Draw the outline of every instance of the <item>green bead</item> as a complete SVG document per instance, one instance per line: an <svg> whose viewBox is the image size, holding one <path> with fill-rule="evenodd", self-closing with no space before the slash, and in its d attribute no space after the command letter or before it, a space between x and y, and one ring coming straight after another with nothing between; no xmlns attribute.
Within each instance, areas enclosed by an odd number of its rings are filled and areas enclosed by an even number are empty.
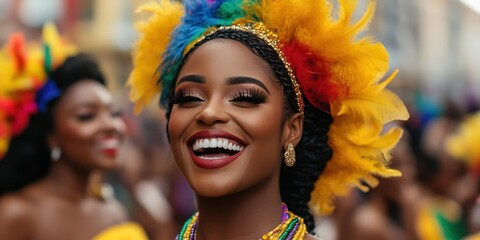
<svg viewBox="0 0 480 240"><path fill-rule="evenodd" d="M279 239L280 240L285 240L289 233L295 225L299 221L298 218L294 218L296 219L293 219L282 234Z"/></svg>
<svg viewBox="0 0 480 240"><path fill-rule="evenodd" d="M184 235L186 231L187 228L192 221L195 215L194 215L185 222L179 234L179 236L180 238L178 239L184 239Z"/></svg>

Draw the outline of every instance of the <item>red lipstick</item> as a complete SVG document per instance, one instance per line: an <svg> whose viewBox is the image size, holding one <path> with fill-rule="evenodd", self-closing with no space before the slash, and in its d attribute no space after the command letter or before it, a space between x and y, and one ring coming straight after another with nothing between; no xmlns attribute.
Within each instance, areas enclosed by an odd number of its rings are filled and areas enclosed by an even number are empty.
<svg viewBox="0 0 480 240"><path fill-rule="evenodd" d="M120 144L120 141L118 137L112 136L107 136L109 137L104 137L100 139L97 143L97 149L105 155L111 157L116 157L117 155Z"/></svg>
<svg viewBox="0 0 480 240"><path fill-rule="evenodd" d="M243 140L227 132L219 130L204 130L196 133L191 136L188 140L188 145L189 153L195 165L202 168L207 169L214 169L223 167L229 164L239 157L244 150L238 152L233 155L216 159L207 159L197 156L194 152L192 146L195 140L203 138L220 138L229 139L239 143L243 146L246 145Z"/></svg>
<svg viewBox="0 0 480 240"><path fill-rule="evenodd" d="M118 149L114 148L109 148L111 149L103 149L102 152L106 155L112 157L116 157L117 155Z"/></svg>

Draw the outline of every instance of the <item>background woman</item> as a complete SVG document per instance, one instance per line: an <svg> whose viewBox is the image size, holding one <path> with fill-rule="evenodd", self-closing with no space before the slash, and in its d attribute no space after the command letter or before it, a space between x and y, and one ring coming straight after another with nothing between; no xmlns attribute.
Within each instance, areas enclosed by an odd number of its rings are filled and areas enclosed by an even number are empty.
<svg viewBox="0 0 480 240"><path fill-rule="evenodd" d="M312 214L326 214L332 210L331 200L334 196L345 194L352 185L365 189L364 183L374 186L378 182L370 175L398 176L399 172L387 168L389 152L401 136L401 130L393 129L384 135L380 134L384 124L397 119L405 119L409 116L402 102L393 94L384 88L392 78L381 84L377 80L388 70L388 56L382 45L367 38L356 39L356 35L370 20L374 8L373 4L369 5L365 15L356 23L349 23L355 8L354 1L340 1L337 13L328 1L263 0L258 1L224 0L184 1L184 5L166 0L152 2L141 9L154 13L148 21L137 26L143 35L138 43L134 58L134 68L129 82L132 87L131 97L140 107L161 90L161 102L167 110L169 140L177 164L196 193L199 212L187 221L178 235L180 239L312 239L313 235L306 235L314 226Z"/></svg>
<svg viewBox="0 0 480 240"><path fill-rule="evenodd" d="M103 194L93 195L90 189L93 175L103 171L113 170L117 165L116 161L124 136L124 123L114 105L112 97L105 86L105 81L96 63L84 55L75 53L74 49L59 38L53 26L47 25L44 30L44 49L25 49L22 37L17 35L12 40L3 60L10 68L3 68L12 72L6 89L11 91L4 95L16 109L10 111L6 108L0 109L5 117L4 125L10 134L16 134L10 141L10 145L0 163L1 178L0 219L0 231L4 239L124 239L129 236L138 239L145 239L145 235L137 225L127 222L127 217L122 207L110 196Z"/></svg>

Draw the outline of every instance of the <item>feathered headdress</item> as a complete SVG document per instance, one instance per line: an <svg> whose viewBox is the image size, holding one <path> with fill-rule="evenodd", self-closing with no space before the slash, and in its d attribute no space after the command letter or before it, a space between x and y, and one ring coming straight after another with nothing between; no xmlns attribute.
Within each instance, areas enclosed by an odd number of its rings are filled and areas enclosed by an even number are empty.
<svg viewBox="0 0 480 240"><path fill-rule="evenodd" d="M446 148L449 154L457 158L466 162L470 169L472 173L478 177L480 177L480 149L478 145L480 141L480 112L473 115L466 118L459 127L457 132L448 137L446 143Z"/></svg>
<svg viewBox="0 0 480 240"><path fill-rule="evenodd" d="M134 52L134 68L127 85L131 86L130 99L136 102L136 112L151 101L156 94L161 93L161 99L164 104L168 94L172 88L183 58L194 45L210 34L226 29L231 29L249 32L262 39L276 51L287 69L296 93L296 102L299 112L303 112L302 96L308 100L313 106L329 112L334 119L329 131L329 144L335 153L317 182L311 197L310 208L317 214L327 214L333 210L332 199L336 196L345 194L353 185L365 190L364 182L374 187L378 182L374 176L400 176L400 172L388 168L390 152L401 136L402 130L395 128L381 136L381 131L386 123L396 120L407 120L409 115L402 101L394 93L384 88L393 79L396 72L385 81L379 82L388 69L388 53L382 44L374 41L370 36L359 37L359 33L365 29L373 14L375 5L370 1L365 13L358 22L352 23L352 17L358 1L338 0L338 10L328 0L185 0L184 4L168 0L151 1L137 11L151 13L150 19L136 24L141 35Z"/></svg>
<svg viewBox="0 0 480 240"><path fill-rule="evenodd" d="M0 160L8 149L8 145L11 137L22 132L28 124L30 116L38 110L43 111L47 102L61 94L52 81L48 79L50 72L55 69L63 63L67 57L75 53L75 48L60 38L53 24L45 24L43 31L43 41L42 45L36 45L33 43L27 47L22 34L13 34L10 38L6 46L0 52L0 87Z"/></svg>

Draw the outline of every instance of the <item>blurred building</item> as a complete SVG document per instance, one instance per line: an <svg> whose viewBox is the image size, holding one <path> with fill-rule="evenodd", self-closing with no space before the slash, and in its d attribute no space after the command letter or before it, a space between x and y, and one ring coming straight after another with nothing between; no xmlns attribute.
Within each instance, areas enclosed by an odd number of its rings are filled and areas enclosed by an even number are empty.
<svg viewBox="0 0 480 240"><path fill-rule="evenodd" d="M46 22L55 22L62 35L79 47L81 51L91 54L99 61L109 81L110 88L117 94L123 94L123 87L131 68L130 52L137 35L132 24L135 16L134 9L144 1L134 0L12 0L0 0L0 43L4 44L11 33L20 31L24 32L29 40L38 40L41 36L41 27Z"/></svg>
<svg viewBox="0 0 480 240"><path fill-rule="evenodd" d="M393 81L398 91L408 99L412 100L414 90L419 90L432 99L440 103L445 99L449 98L462 105L471 98L476 98L477 104L480 98L480 14L457 0L386 0L378 2L378 7L373 29L390 52L391 68L400 68L399 81Z"/></svg>

